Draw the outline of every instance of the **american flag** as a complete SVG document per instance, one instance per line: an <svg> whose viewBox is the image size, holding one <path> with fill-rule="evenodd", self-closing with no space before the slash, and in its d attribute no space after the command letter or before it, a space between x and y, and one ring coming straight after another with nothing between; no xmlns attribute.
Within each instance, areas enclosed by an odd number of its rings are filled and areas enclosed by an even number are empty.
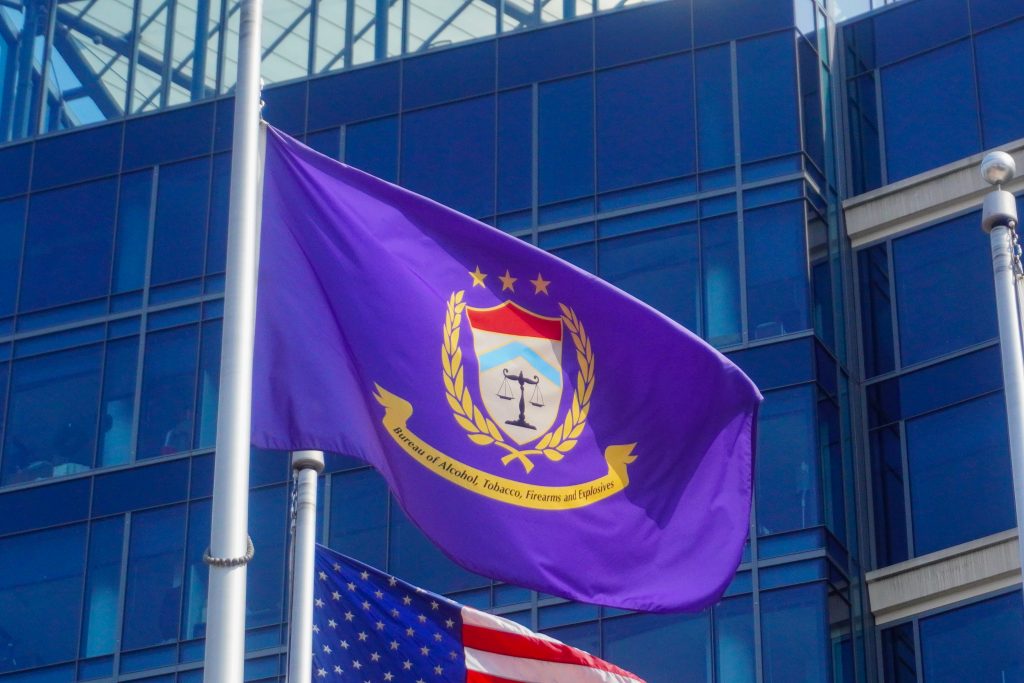
<svg viewBox="0 0 1024 683"><path fill-rule="evenodd" d="M322 546L316 546L313 641L313 681L371 683L644 683L639 677L602 660L508 620L460 604L411 585Z"/></svg>

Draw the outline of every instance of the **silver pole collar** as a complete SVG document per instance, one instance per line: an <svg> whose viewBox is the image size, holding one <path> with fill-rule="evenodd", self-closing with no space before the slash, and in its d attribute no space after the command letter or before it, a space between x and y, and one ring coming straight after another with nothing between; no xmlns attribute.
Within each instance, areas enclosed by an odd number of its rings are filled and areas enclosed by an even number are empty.
<svg viewBox="0 0 1024 683"><path fill-rule="evenodd" d="M292 452L292 470L314 469L319 475L324 469L325 465L323 452L316 450L301 450Z"/></svg>

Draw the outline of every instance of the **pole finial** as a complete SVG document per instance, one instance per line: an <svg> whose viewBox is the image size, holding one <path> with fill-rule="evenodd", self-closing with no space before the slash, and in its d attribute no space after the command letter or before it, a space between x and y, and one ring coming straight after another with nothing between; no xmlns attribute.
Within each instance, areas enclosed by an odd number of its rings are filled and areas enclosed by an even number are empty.
<svg viewBox="0 0 1024 683"><path fill-rule="evenodd" d="M1001 151L994 151L985 155L982 161L980 169L982 177L987 183L998 187L1012 179L1015 174L1015 162L1012 156L1005 152Z"/></svg>

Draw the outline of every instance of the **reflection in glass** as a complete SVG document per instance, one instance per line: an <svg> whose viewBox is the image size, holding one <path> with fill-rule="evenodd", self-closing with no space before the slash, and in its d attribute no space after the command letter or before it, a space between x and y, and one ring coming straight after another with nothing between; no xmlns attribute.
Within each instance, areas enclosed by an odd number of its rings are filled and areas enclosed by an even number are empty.
<svg viewBox="0 0 1024 683"><path fill-rule="evenodd" d="M204 448L213 447L215 443L219 390L222 320L214 320L203 323L196 405L196 423L193 448Z"/></svg>
<svg viewBox="0 0 1024 683"><path fill-rule="evenodd" d="M25 207L25 199L16 199L0 203L0 318L13 314L18 283L21 250L24 233Z"/></svg>
<svg viewBox="0 0 1024 683"><path fill-rule="evenodd" d="M709 669L711 660L709 610L689 615L669 615L641 614L605 620L603 624L604 658L652 683L706 683L709 679Z"/></svg>
<svg viewBox="0 0 1024 683"><path fill-rule="evenodd" d="M924 680L928 683L956 683L962 681L993 681L1015 683L1024 680L1024 659L1019 644L1024 636L1024 614L1018 590L1014 592L920 620L920 645Z"/></svg>
<svg viewBox="0 0 1024 683"><path fill-rule="evenodd" d="M825 589L821 583L761 593L762 660L765 683L817 683L828 680L825 599Z"/></svg>
<svg viewBox="0 0 1024 683"><path fill-rule="evenodd" d="M206 628L206 603L208 591L209 568L203 561L203 555L210 543L211 501L209 499L192 502L189 506L187 545L184 575L184 583L180 638L185 641L205 636ZM251 523L249 528L256 528Z"/></svg>
<svg viewBox="0 0 1024 683"><path fill-rule="evenodd" d="M76 655L83 583L83 568L85 553L85 524L0 539L0 672L38 666L73 659Z"/></svg>
<svg viewBox="0 0 1024 683"><path fill-rule="evenodd" d="M906 426L915 555L921 555L1014 527L1014 507L1006 422L991 417L1006 414L1002 393L996 393L907 421Z"/></svg>
<svg viewBox="0 0 1024 683"><path fill-rule="evenodd" d="M760 339L806 329L808 325L808 269L805 242L805 227L804 210L801 203L795 202L744 212L744 236L746 260L747 312L750 338Z"/></svg>
<svg viewBox="0 0 1024 683"><path fill-rule="evenodd" d="M700 225L703 287L704 337L714 346L721 347L739 343L741 339L741 325L738 233L735 214L718 218L702 220Z"/></svg>
<svg viewBox="0 0 1024 683"><path fill-rule="evenodd" d="M893 249L899 329L900 356L903 367L996 337L997 333L994 288L988 249L977 248L977 235L980 217L974 212L894 240Z"/></svg>
<svg viewBox="0 0 1024 683"><path fill-rule="evenodd" d="M594 92L593 77L589 75L543 84L538 88L538 181L539 203L545 204L592 194L594 190L594 145L593 104Z"/></svg>
<svg viewBox="0 0 1024 683"><path fill-rule="evenodd" d="M197 363L198 325L190 325L147 335L143 378L137 458L146 458L188 450L193 442L194 403Z"/></svg>
<svg viewBox="0 0 1024 683"><path fill-rule="evenodd" d="M916 647L914 642L913 623L909 622L890 628L881 630L882 654L882 667L885 683L917 683Z"/></svg>
<svg viewBox="0 0 1024 683"><path fill-rule="evenodd" d="M695 223L598 242L598 246L601 277L658 309L693 331L698 331L699 285L697 231Z"/></svg>
<svg viewBox="0 0 1024 683"><path fill-rule="evenodd" d="M429 587L433 591L443 593L489 585L489 580L459 567L445 557L412 523L392 499L389 527L389 572L414 585Z"/></svg>
<svg viewBox="0 0 1024 683"><path fill-rule="evenodd" d="M757 523L759 536L815 526L822 521L819 468L815 445L815 389L810 385L766 393L758 418L756 483Z"/></svg>
<svg viewBox="0 0 1024 683"><path fill-rule="evenodd" d="M17 483L86 471L92 466L95 449L102 345L92 346L16 361L12 373L11 393L4 440L3 484Z"/></svg>
<svg viewBox="0 0 1024 683"><path fill-rule="evenodd" d="M262 549L248 566L249 580L246 598L246 624L248 628L280 623L283 618L286 548L288 490L284 485L258 489L250 493L250 527L254 545Z"/></svg>
<svg viewBox="0 0 1024 683"><path fill-rule="evenodd" d="M30 205L19 306L19 310L24 312L71 302L106 296L109 290L114 224L115 199L117 188L115 180L107 179L33 195Z"/></svg>
<svg viewBox="0 0 1024 683"><path fill-rule="evenodd" d="M123 515L92 523L91 527L83 624L79 657L86 658L113 653L118 633L117 626L118 604L120 595L124 529Z"/></svg>
<svg viewBox="0 0 1024 683"><path fill-rule="evenodd" d="M131 539L126 577L127 581L124 609L124 624L121 645L123 651L165 643L177 640L183 576L183 555L185 543L185 505L176 506L132 514L131 523Z"/></svg>
<svg viewBox="0 0 1024 683"><path fill-rule="evenodd" d="M204 158L165 166L159 168L159 177L156 221L154 230L151 275L152 284L157 285L201 276L204 268L204 245L206 241L207 208L210 189L210 158Z"/></svg>
<svg viewBox="0 0 1024 683"><path fill-rule="evenodd" d="M0 33L0 71L5 75L0 81L0 142L26 137L35 133L35 124L38 114L38 91L42 67L41 60L49 22L48 3L43 0L25 0L25 3L0 5L0 22L8 29Z"/></svg>
<svg viewBox="0 0 1024 683"><path fill-rule="evenodd" d="M716 652L715 665L716 680L731 683L751 683L755 681L753 609L751 596L742 596L723 600L714 607Z"/></svg>
<svg viewBox="0 0 1024 683"><path fill-rule="evenodd" d="M369 469L362 469L332 475L331 484L330 518L328 546L378 568L387 566L388 493L386 484L380 475Z"/></svg>
<svg viewBox="0 0 1024 683"><path fill-rule="evenodd" d="M699 161L701 170L709 170L735 164L732 94L732 65L729 45L722 45L695 53Z"/></svg>
<svg viewBox="0 0 1024 683"><path fill-rule="evenodd" d="M142 290L144 283L152 198L152 171L143 171L122 177L119 197L114 262L111 291L117 293Z"/></svg>
<svg viewBox="0 0 1024 683"><path fill-rule="evenodd" d="M132 452L132 437L138 349L139 341L138 336L110 342L107 345L100 413L99 444L96 462L99 467L126 463L130 460Z"/></svg>

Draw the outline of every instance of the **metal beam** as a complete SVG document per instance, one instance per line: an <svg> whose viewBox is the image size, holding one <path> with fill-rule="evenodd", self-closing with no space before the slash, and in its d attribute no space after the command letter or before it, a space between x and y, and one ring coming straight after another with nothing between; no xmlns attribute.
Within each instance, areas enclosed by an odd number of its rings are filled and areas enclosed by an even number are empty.
<svg viewBox="0 0 1024 683"><path fill-rule="evenodd" d="M103 115L107 118L115 118L123 115L124 111L111 96L110 92L103 86L97 75L84 60L78 48L65 31L55 31L54 38L54 47L79 81L83 89L87 92ZM63 105L65 101L62 93L57 91L55 99Z"/></svg>

